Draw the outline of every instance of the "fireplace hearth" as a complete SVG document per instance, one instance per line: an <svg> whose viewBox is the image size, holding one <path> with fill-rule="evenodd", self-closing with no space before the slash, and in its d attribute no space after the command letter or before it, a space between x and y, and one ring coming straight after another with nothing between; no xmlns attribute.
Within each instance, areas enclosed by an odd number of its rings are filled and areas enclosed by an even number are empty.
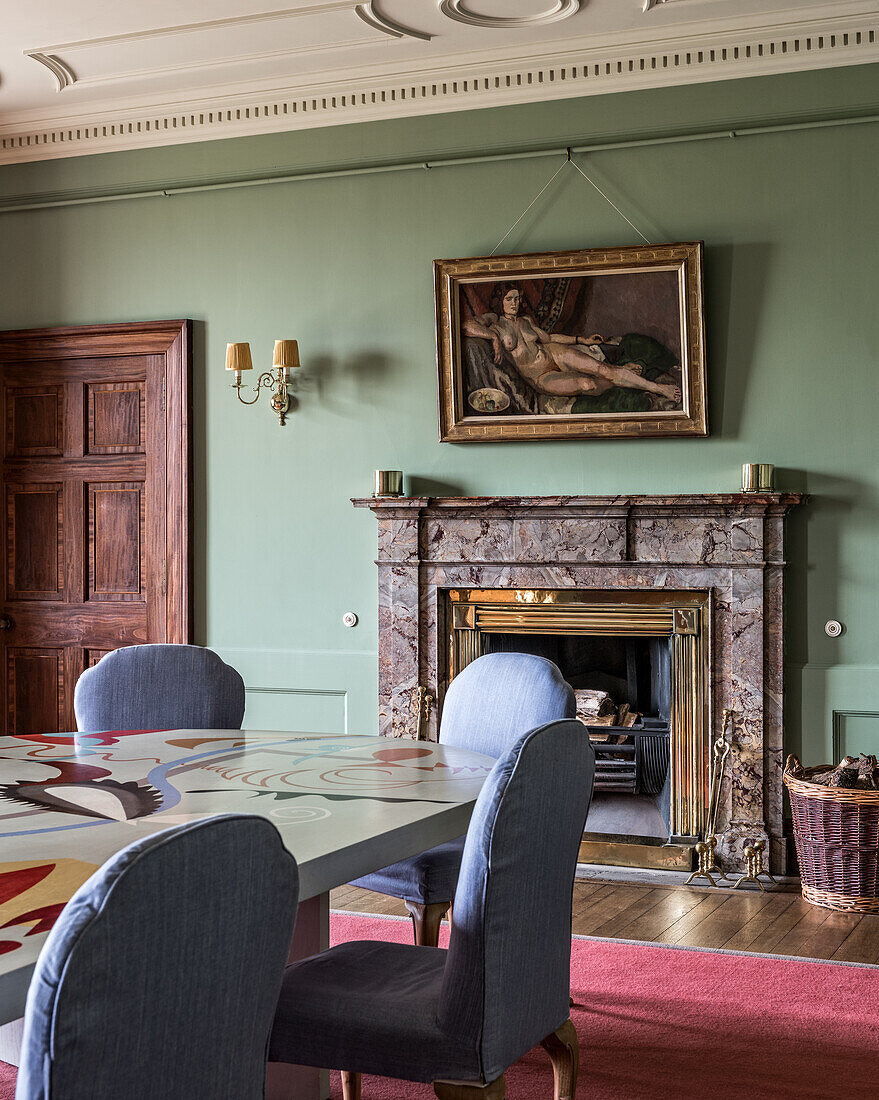
<svg viewBox="0 0 879 1100"><path fill-rule="evenodd" d="M492 498L366 498L353 503L373 510L378 520L380 733L391 737L416 734L418 688L427 688L440 707L449 681L470 661L494 648L520 648L554 658L575 688L604 687L628 723L621 730L606 723L589 729L602 762L583 850L605 838L607 862L638 863L632 842L660 850L646 865L682 866L704 824L707 795L708 746L719 733L724 708L734 711L733 744L717 820L719 861L740 866L746 844L766 839L774 872L786 870L786 854L782 828L782 622L783 518L801 495L769 493L671 496ZM660 792L655 792L666 752L668 764ZM436 737L437 709L431 714L428 736ZM667 675L667 688L649 685L660 673ZM603 646L609 655L603 667L593 657Z"/></svg>

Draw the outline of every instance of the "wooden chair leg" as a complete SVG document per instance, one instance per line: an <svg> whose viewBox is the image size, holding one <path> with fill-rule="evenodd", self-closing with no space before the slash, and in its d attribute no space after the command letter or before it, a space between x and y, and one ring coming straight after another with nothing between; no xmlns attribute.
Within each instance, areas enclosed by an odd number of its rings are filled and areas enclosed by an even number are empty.
<svg viewBox="0 0 879 1100"><path fill-rule="evenodd" d="M503 1100L506 1094L505 1078L502 1076L485 1085L436 1081L433 1084L435 1095L441 1100Z"/></svg>
<svg viewBox="0 0 879 1100"><path fill-rule="evenodd" d="M542 1040L541 1045L549 1053L552 1063L554 1075L554 1100L574 1100L579 1067L579 1046L576 1031L569 1018L555 1031Z"/></svg>
<svg viewBox="0 0 879 1100"><path fill-rule="evenodd" d="M412 919L414 930L415 945L437 947L441 922L450 907L451 902L444 902L425 905L404 900L405 905Z"/></svg>
<svg viewBox="0 0 879 1100"><path fill-rule="evenodd" d="M342 1070L341 1077L343 1100L361 1100L361 1074Z"/></svg>

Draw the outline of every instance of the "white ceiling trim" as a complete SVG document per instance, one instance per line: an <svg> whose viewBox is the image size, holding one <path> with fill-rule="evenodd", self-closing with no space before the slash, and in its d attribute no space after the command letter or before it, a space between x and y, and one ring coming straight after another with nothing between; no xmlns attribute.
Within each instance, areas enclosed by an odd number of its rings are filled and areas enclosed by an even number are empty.
<svg viewBox="0 0 879 1100"><path fill-rule="evenodd" d="M209 59L174 65L144 65L135 69L111 71L103 75L77 79L71 68L52 55L28 54L47 66L55 75L61 89L75 85L79 88L98 87L102 85L115 86L128 82L147 79L171 73L198 73L238 65L243 65L302 56L314 57L322 53L337 53L340 49L354 50L375 45L377 38L374 36L274 50L213 57ZM65 74L67 78L62 84L62 78L56 68ZM232 87L227 80L222 83L225 88Z"/></svg>
<svg viewBox="0 0 879 1100"><path fill-rule="evenodd" d="M395 38L409 37L427 42L431 41L434 36L428 33L410 28L390 19L382 13L378 6L377 0L369 0L369 2L356 4L354 8L355 13L368 25L380 30Z"/></svg>
<svg viewBox="0 0 879 1100"><path fill-rule="evenodd" d="M54 44L25 52L29 55L39 52L44 53L86 48L97 45L109 45L160 39L218 29L236 28L263 23L351 11L354 0L326 0L309 6L263 12L146 30L99 36Z"/></svg>
<svg viewBox="0 0 879 1100"><path fill-rule="evenodd" d="M874 13L834 15L761 28L741 26L688 35L679 31L672 40L648 35L638 42L595 43L589 40L559 40L526 57L511 50L433 58L429 64L352 68L343 79L329 74L289 88L254 81L224 86L212 95L172 102L145 102L142 97L122 105L117 97L105 106L45 119L33 114L5 118L0 125L0 163L49 159L365 121L564 98L879 61L879 19Z"/></svg>
<svg viewBox="0 0 879 1100"><path fill-rule="evenodd" d="M439 11L448 18L465 25L488 28L517 28L544 25L566 19L578 12L581 5L580 0L557 0L545 11L525 16L507 16L485 15L472 10L467 5L466 0L441 0Z"/></svg>
<svg viewBox="0 0 879 1100"><path fill-rule="evenodd" d="M58 91L62 91L65 87L72 86L76 81L76 76L70 67L58 57L52 54L35 51L29 51L28 56L48 69L56 79Z"/></svg>

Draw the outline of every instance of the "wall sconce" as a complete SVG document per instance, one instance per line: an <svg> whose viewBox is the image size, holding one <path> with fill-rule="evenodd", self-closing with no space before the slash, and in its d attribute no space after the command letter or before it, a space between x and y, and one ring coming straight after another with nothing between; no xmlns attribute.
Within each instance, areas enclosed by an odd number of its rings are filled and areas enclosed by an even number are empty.
<svg viewBox="0 0 879 1100"><path fill-rule="evenodd" d="M232 385L236 390L239 401L244 404L251 405L257 401L263 386L275 388L271 396L271 407L278 414L280 426L284 425L289 406L288 387L291 381L288 371L300 366L297 340L276 340L274 345L273 370L262 373L258 378L254 397L250 401L241 396L242 383L241 378L242 372L253 369L250 347L249 343L227 343L225 369L235 372L235 380Z"/></svg>

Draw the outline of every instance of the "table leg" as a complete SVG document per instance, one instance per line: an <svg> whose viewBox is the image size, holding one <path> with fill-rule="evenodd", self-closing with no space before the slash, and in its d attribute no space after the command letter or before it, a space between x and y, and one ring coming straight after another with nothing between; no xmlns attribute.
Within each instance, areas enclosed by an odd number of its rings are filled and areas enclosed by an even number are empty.
<svg viewBox="0 0 879 1100"><path fill-rule="evenodd" d="M20 1055L23 1035L24 1017L0 1026L0 1061L17 1066L20 1066Z"/></svg>
<svg viewBox="0 0 879 1100"><path fill-rule="evenodd" d="M266 1086L266 1100L329 1100L329 1071L283 1063L270 1062L267 1067ZM325 893L300 903L288 960L292 962L326 949L329 945L329 894Z"/></svg>

